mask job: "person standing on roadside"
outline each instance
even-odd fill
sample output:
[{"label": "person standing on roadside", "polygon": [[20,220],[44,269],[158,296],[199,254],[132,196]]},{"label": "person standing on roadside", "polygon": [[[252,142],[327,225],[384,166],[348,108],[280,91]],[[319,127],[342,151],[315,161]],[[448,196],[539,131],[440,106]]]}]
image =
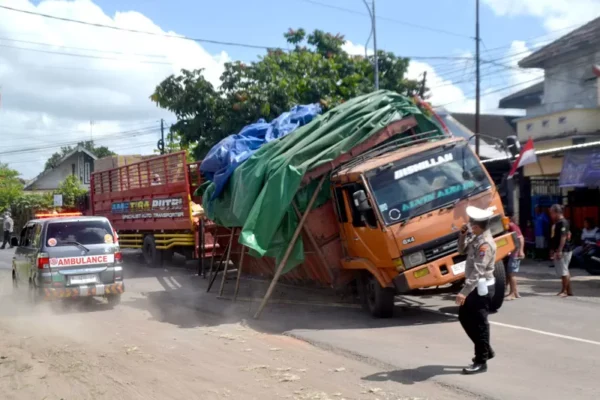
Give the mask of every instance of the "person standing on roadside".
[{"label": "person standing on roadside", "polygon": [[546,260],[547,254],[547,250],[548,246],[547,239],[550,222],[546,214],[538,204],[535,208],[535,220],[534,224],[535,240],[535,258],[538,260]]},{"label": "person standing on roadside", "polygon": [[3,231],[3,243],[0,249],[5,249],[7,243],[9,244],[11,249],[13,247],[10,243],[12,232],[13,234],[14,223],[11,217],[11,215],[9,211],[4,212]]},{"label": "person standing on roadside", "polygon": [[456,302],[459,306],[459,320],[463,328],[474,344],[475,352],[472,365],[463,369],[464,374],[475,374],[487,371],[487,361],[495,356],[490,344],[490,334],[488,318],[495,287],[494,271],[496,252],[496,244],[489,229],[489,222],[493,215],[492,211],[470,206],[465,209],[470,223],[461,228],[458,243],[458,251],[462,254],[467,254],[465,269],[465,285],[456,298]]},{"label": "person standing on roadside", "polygon": [[507,295],[507,300],[513,300],[521,297],[518,292],[516,275],[519,271],[521,260],[525,258],[525,254],[524,250],[525,242],[523,235],[518,225],[516,224],[514,216],[510,216],[509,231],[516,233],[517,239],[516,248],[510,255],[508,259],[507,270],[508,276],[507,283],[510,289]]},{"label": "person standing on roadside", "polygon": [[569,222],[565,219],[562,206],[555,204],[550,209],[551,217],[554,223],[551,229],[550,247],[551,255],[557,275],[561,278],[562,284],[562,289],[557,295],[562,297],[573,296],[571,285],[569,269],[569,264],[571,260],[572,254],[570,239],[570,227]]}]

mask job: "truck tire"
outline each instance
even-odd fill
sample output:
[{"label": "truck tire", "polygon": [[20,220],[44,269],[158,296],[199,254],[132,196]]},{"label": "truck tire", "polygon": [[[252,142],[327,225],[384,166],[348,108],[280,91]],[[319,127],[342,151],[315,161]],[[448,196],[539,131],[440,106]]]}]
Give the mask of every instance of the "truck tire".
[{"label": "truck tire", "polygon": [[495,312],[500,309],[503,303],[507,277],[506,276],[506,272],[504,262],[501,260],[495,264],[494,271],[495,284],[494,291],[494,295],[492,298],[490,311]]},{"label": "truck tire", "polygon": [[374,317],[379,318],[391,318],[394,312],[395,290],[392,288],[386,288],[382,287],[374,276],[370,273],[366,273],[361,276],[361,282],[359,282],[360,294],[363,307],[367,311]]},{"label": "truck tire", "polygon": [[169,249],[165,250],[161,250],[162,255],[162,259],[163,263],[168,263],[172,262],[174,254],[174,252],[172,249]]},{"label": "truck tire", "polygon": [[156,248],[156,243],[153,235],[148,235],[144,237],[142,252],[144,260],[146,264],[151,267],[158,267],[162,266],[163,259],[162,258],[162,252]]}]

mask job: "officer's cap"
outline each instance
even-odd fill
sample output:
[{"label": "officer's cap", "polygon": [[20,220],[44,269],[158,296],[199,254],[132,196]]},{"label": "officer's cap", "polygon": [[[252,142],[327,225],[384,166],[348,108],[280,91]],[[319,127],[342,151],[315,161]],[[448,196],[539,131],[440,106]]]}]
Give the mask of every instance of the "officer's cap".
[{"label": "officer's cap", "polygon": [[491,219],[493,215],[493,211],[489,209],[481,209],[477,207],[472,206],[468,206],[466,209],[466,213],[467,215],[472,221],[483,222],[487,221]]}]

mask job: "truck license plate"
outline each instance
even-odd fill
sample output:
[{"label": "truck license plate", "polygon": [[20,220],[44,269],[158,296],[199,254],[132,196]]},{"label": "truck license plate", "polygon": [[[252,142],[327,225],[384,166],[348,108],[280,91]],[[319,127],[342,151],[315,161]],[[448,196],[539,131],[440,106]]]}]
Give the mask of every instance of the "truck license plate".
[{"label": "truck license plate", "polygon": [[454,275],[458,275],[465,272],[466,261],[465,261],[452,265],[452,267],[451,268]]},{"label": "truck license plate", "polygon": [[73,285],[79,285],[84,284],[95,283],[96,281],[96,275],[81,275],[77,276],[71,276],[69,279],[69,283]]}]

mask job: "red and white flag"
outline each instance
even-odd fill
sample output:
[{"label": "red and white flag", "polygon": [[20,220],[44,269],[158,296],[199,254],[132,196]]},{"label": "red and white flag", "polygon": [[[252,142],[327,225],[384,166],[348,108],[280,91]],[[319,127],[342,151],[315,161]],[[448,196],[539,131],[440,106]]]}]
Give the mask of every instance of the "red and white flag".
[{"label": "red and white flag", "polygon": [[534,147],[533,140],[531,137],[524,146],[521,151],[518,157],[515,161],[507,177],[510,178],[516,173],[517,169],[526,165],[538,162]]}]

